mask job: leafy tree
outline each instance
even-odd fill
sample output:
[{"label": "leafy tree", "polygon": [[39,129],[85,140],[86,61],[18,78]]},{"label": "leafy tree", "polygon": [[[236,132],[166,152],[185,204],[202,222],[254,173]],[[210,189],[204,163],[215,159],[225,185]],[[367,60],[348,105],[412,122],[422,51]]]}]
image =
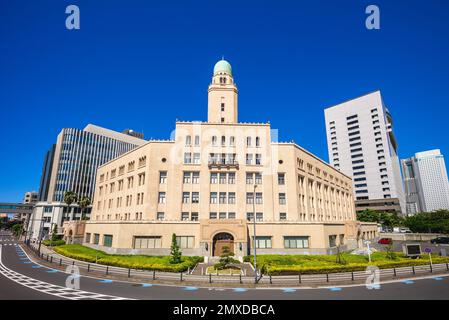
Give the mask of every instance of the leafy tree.
[{"label": "leafy tree", "polygon": [[171,250],[170,254],[171,256],[170,263],[175,264],[181,263],[182,253],[177,242],[177,238],[175,233],[173,233],[172,236]]},{"label": "leafy tree", "polygon": [[23,230],[23,225],[21,224],[14,224],[11,229],[13,233],[16,237],[18,237],[22,234]]},{"label": "leafy tree", "polygon": [[414,232],[429,233],[442,233],[446,234],[449,233],[449,210],[441,209],[443,210],[432,211],[434,212],[424,212],[415,214],[411,216],[406,217],[404,221],[404,225]]},{"label": "leafy tree", "polygon": [[391,260],[395,260],[397,259],[397,255],[396,252],[394,252],[393,248],[393,244],[389,244],[385,246],[386,256],[387,259]]},{"label": "leafy tree", "polygon": [[64,197],[63,201],[67,204],[69,213],[70,213],[71,206],[72,204],[77,202],[78,198],[77,194],[75,192],[71,191],[67,191],[64,193]]},{"label": "leafy tree", "polygon": [[220,256],[220,259],[218,263],[214,265],[214,268],[218,270],[222,270],[227,268],[231,265],[229,264],[238,263],[240,262],[232,257],[235,255],[231,252],[229,247],[224,245],[222,253]]},{"label": "leafy tree", "polygon": [[58,232],[58,228],[56,223],[55,222],[53,229],[51,237],[51,241],[55,241],[59,240],[59,237],[57,233]]},{"label": "leafy tree", "polygon": [[383,226],[390,227],[399,226],[403,224],[403,218],[399,217],[397,213],[382,212],[378,212],[374,210],[370,209],[365,210],[357,213],[357,218],[359,221],[366,222],[374,222],[382,224]]},{"label": "leafy tree", "polygon": [[91,199],[89,197],[85,196],[78,201],[78,204],[81,209],[81,220],[85,220],[86,219],[85,214],[85,209],[87,209],[91,204]]},{"label": "leafy tree", "polygon": [[341,247],[339,246],[337,246],[336,261],[337,265],[338,264],[344,265],[347,264],[346,258],[345,260],[342,250],[341,252]]}]

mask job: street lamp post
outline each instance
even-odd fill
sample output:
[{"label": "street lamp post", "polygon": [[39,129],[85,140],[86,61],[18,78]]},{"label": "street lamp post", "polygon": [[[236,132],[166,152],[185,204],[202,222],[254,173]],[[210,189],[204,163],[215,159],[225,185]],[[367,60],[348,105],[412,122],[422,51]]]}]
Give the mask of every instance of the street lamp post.
[{"label": "street lamp post", "polygon": [[255,283],[257,283],[258,279],[257,267],[256,248],[256,212],[255,208],[256,190],[257,186],[258,185],[254,184],[253,201],[253,239],[254,255],[254,259],[255,279]]}]

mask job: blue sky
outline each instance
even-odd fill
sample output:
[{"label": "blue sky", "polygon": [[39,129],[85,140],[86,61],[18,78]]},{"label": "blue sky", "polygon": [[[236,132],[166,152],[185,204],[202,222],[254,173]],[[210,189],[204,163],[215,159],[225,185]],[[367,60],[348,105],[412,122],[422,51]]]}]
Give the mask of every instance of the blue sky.
[{"label": "blue sky", "polygon": [[[207,90],[214,63],[223,55],[231,62],[239,92],[239,121],[270,121],[273,128],[279,129],[280,141],[293,140],[327,161],[327,152],[323,109],[328,106],[380,89],[394,119],[400,157],[407,157],[418,151],[439,148],[449,158],[447,126],[449,99],[449,2],[445,0],[333,1],[259,1],[223,1],[73,0],[69,1],[55,0],[0,0],[0,151],[0,201],[21,201],[24,192],[38,189],[43,156],[63,127],[83,128],[88,122],[116,130],[128,128],[144,132],[147,138],[168,138],[176,118],[183,120],[207,120]],[[81,12],[81,29],[76,31],[65,30],[65,7],[70,4],[78,5]],[[381,12],[381,30],[365,29],[365,7],[377,3]]]}]

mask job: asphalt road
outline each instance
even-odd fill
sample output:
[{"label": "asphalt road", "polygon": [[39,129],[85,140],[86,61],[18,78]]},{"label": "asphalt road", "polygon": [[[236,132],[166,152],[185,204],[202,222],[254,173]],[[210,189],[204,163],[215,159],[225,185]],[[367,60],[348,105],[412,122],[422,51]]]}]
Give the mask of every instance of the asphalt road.
[{"label": "asphalt road", "polygon": [[311,299],[328,300],[338,299],[349,300],[384,299],[390,300],[401,299],[449,299],[449,276],[436,276],[425,279],[403,280],[397,282],[381,284],[380,289],[368,289],[364,286],[347,286],[312,289],[300,288],[253,289],[243,288],[206,288],[162,285],[140,284],[92,278],[84,276],[79,277],[79,290],[67,289],[65,287],[68,274],[39,265],[32,262],[12,237],[4,234],[0,236],[0,299],[97,299],[106,300],[135,299],[158,300],[252,300],[307,300]]}]

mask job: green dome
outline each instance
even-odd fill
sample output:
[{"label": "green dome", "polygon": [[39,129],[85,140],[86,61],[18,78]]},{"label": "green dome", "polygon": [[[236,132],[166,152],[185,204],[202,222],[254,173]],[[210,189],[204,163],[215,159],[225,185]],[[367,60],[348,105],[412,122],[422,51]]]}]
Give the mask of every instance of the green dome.
[{"label": "green dome", "polygon": [[214,75],[221,72],[226,73],[232,76],[232,68],[229,62],[223,59],[222,59],[215,64],[214,69]]}]

